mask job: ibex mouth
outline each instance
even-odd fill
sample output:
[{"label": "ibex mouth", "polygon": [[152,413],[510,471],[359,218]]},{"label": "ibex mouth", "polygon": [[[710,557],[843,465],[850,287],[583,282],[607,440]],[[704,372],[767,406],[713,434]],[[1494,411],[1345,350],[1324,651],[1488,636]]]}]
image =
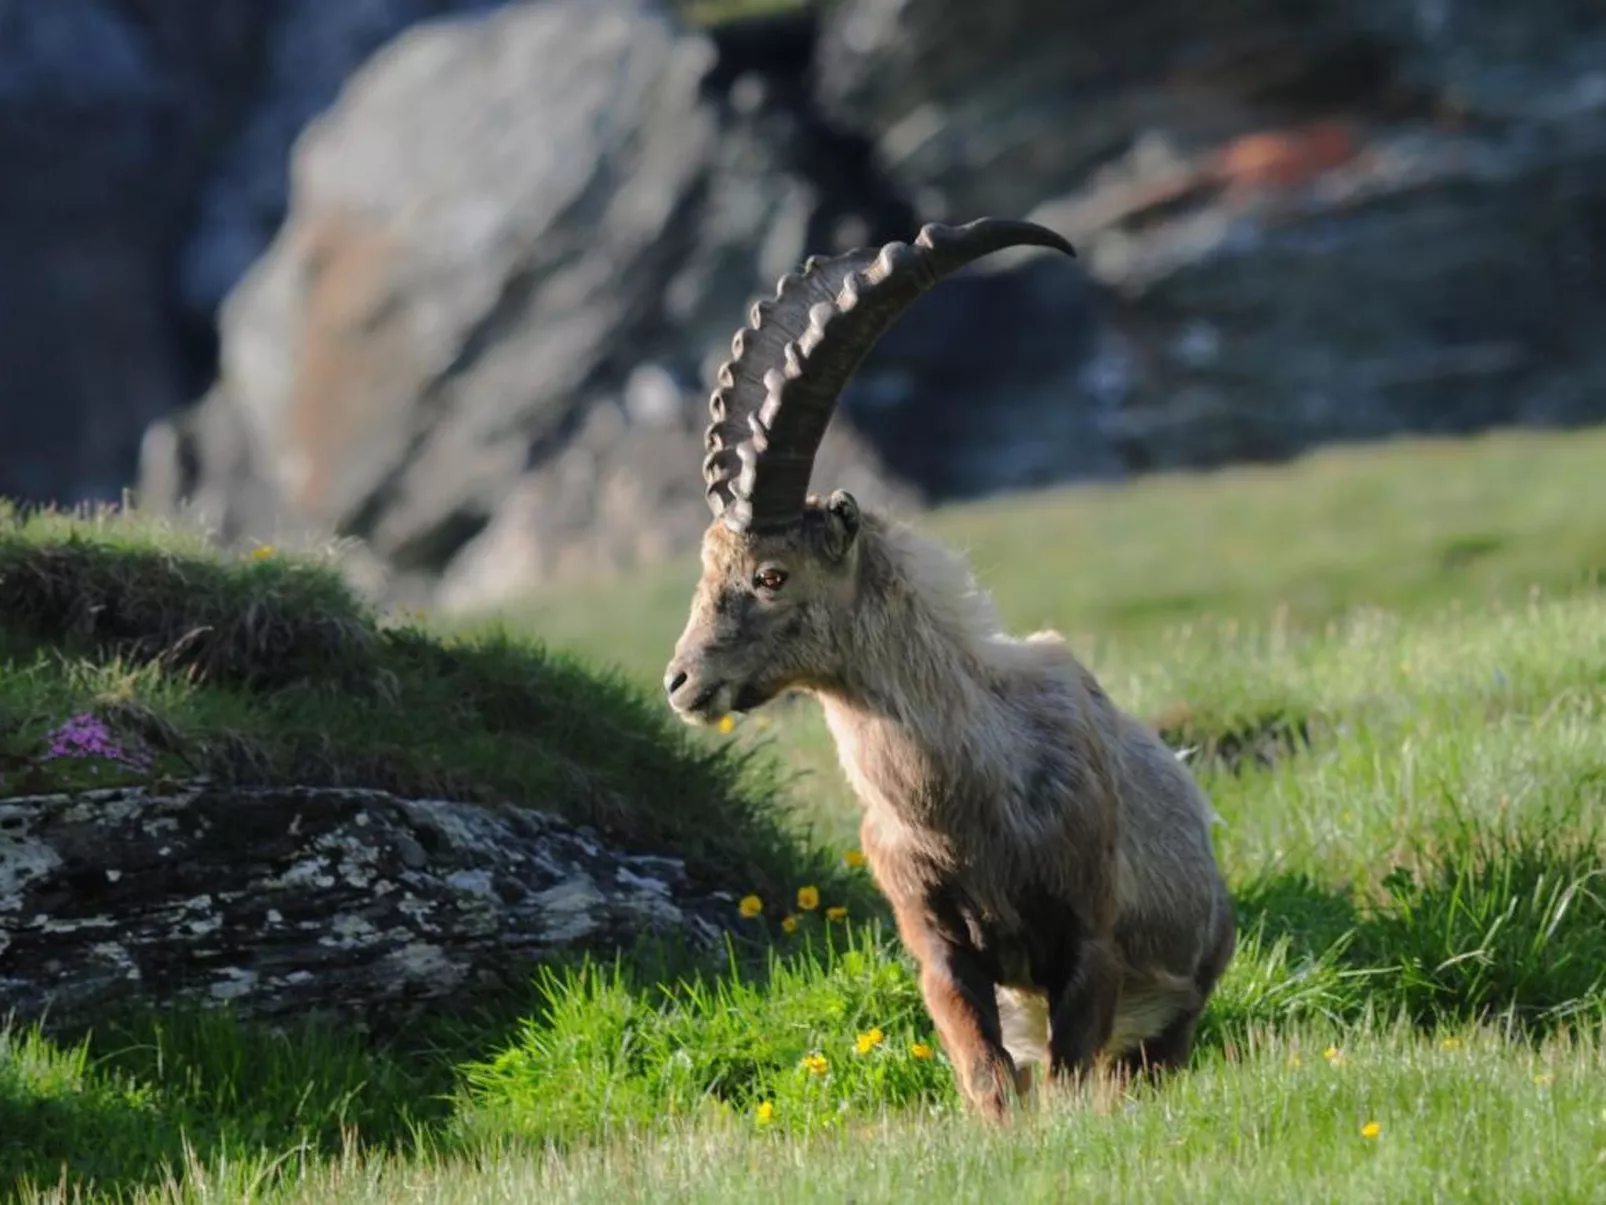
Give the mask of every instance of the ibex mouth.
[{"label": "ibex mouth", "polygon": [[730,683],[723,681],[704,684],[691,680],[685,672],[671,671],[665,682],[670,707],[686,723],[697,726],[710,726],[732,709],[734,691]]},{"label": "ibex mouth", "polygon": [[699,715],[709,712],[715,699],[721,692],[723,684],[716,684],[715,686],[708,688],[701,692],[684,707],[685,711]]},{"label": "ibex mouth", "polygon": [[718,682],[692,693],[687,683],[677,684],[679,690],[670,694],[671,709],[685,722],[697,726],[713,725],[728,714],[745,714],[772,700],[776,692],[754,684],[735,686],[728,682]]},{"label": "ibex mouth", "polygon": [[731,706],[732,711],[744,714],[761,706],[774,697],[774,692],[750,683],[739,687]]}]

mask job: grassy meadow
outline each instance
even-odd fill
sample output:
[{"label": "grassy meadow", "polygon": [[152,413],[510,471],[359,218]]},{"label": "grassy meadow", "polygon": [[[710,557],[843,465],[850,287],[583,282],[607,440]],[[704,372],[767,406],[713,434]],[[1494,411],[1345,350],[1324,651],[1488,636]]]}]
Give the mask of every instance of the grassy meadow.
[{"label": "grassy meadow", "polygon": [[13,1025],[0,1036],[0,1200],[43,1201],[474,1202],[1067,1200],[1606,1201],[1606,692],[1606,430],[1332,449],[1290,464],[1053,491],[941,512],[924,521],[969,553],[1013,627],[1058,626],[1119,699],[1185,746],[1223,821],[1216,844],[1240,911],[1240,949],[1207,1014],[1194,1066],[1164,1085],[1049,1098],[1000,1131],[963,1115],[905,961],[853,856],[856,814],[813,706],[783,701],[721,735],[684,732],[667,719],[656,688],[697,568],[690,555],[660,569],[555,589],[487,625],[370,616],[317,562],[266,553],[235,560],[127,520],[10,522],[0,531],[0,772],[46,787],[86,772],[38,753],[54,725],[89,710],[152,751],[148,767],[100,767],[105,775],[317,779],[518,798],[606,826],[623,841],[686,851],[703,874],[753,898],[725,965],[690,965],[662,947],[536,971],[527,994],[381,1042],[324,1026],[269,1034],[218,1016],[136,1017],[82,1036]]}]

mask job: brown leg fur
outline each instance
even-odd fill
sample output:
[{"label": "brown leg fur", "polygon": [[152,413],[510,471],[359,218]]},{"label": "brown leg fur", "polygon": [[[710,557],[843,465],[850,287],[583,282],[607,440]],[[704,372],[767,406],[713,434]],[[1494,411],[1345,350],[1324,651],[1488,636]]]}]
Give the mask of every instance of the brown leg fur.
[{"label": "brown leg fur", "polygon": [[925,907],[900,897],[881,871],[882,850],[867,816],[860,829],[861,845],[883,894],[891,905],[900,939],[920,967],[920,983],[923,999],[944,1050],[954,1068],[961,1093],[972,1106],[987,1117],[1000,1121],[1009,1113],[1011,1089],[1018,1089],[1018,1072],[1003,1042],[995,984],[972,950],[940,934]]},{"label": "brown leg fur", "polygon": [[1120,965],[1109,940],[1099,939],[1084,942],[1079,953],[1079,964],[1068,982],[1050,993],[1049,1072],[1054,1079],[1084,1077],[1091,1070],[1095,1057],[1111,1036],[1120,989]]},{"label": "brown leg fur", "polygon": [[1010,1109],[1010,1091],[1017,1081],[1013,1060],[1004,1046],[994,982],[974,952],[934,931],[924,911],[893,902],[894,915],[902,940],[921,967],[920,984],[924,1002],[946,1053],[955,1070],[961,1092],[972,1106],[991,1119],[1002,1120]]},{"label": "brown leg fur", "polygon": [[961,1090],[973,1107],[992,1120],[1003,1120],[1011,1108],[1011,1093],[1017,1083],[1014,1061],[1004,1048],[993,983],[972,952],[939,940],[933,944],[923,962],[920,982],[923,997],[945,1050],[956,1071]]}]

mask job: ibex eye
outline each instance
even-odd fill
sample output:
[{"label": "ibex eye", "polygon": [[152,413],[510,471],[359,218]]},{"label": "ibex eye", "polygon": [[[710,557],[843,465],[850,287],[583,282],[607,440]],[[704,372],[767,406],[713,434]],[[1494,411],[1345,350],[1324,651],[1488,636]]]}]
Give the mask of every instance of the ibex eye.
[{"label": "ibex eye", "polygon": [[787,580],[787,573],[782,569],[775,567],[766,567],[755,574],[753,580],[755,587],[771,592],[779,590]]}]

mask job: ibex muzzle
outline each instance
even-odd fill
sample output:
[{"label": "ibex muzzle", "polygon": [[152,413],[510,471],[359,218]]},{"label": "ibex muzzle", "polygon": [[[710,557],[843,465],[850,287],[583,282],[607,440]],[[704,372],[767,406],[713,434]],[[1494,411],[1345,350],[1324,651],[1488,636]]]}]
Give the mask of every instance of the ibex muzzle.
[{"label": "ibex muzzle", "polygon": [[834,618],[853,599],[853,547],[860,523],[859,507],[850,494],[839,490],[825,504],[809,499],[798,522],[769,532],[735,531],[721,522],[713,524],[703,538],[703,573],[685,626],[663,680],[672,709],[687,722],[706,725],[728,714],[751,711],[787,689],[823,685],[836,678],[838,637]]}]

